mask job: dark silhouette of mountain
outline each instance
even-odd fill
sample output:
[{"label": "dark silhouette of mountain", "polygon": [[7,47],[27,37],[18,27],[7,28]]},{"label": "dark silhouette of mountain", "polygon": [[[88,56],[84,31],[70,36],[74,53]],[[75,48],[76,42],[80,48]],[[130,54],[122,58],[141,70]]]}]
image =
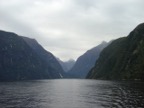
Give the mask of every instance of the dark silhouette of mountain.
[{"label": "dark silhouette of mountain", "polygon": [[118,39],[114,41],[102,51],[99,58],[96,63],[94,69],[93,67],[87,76],[87,78],[96,79],[121,80],[125,79],[130,80],[138,79],[139,80],[144,80],[144,23],[143,23],[139,25],[126,37],[123,37]]},{"label": "dark silhouette of mountain", "polygon": [[55,71],[55,68],[48,64],[47,63],[46,61],[42,59],[38,53],[31,47],[27,43],[24,39],[16,34],[8,32],[0,31],[0,81],[6,81],[23,80],[42,79],[56,78],[60,78],[61,77],[58,72],[57,74]]},{"label": "dark silhouette of mountain", "polygon": [[65,61],[65,62],[61,60],[58,58],[57,59],[63,68],[64,71],[67,72],[74,66],[75,62],[75,60],[71,59],[67,61]]},{"label": "dark silhouette of mountain", "polygon": [[87,74],[90,70],[95,64],[95,61],[98,59],[99,55],[103,48],[104,48],[109,44],[106,42],[102,42],[101,44],[89,50],[77,59],[77,60],[75,64],[72,69],[68,72],[68,77],[73,78],[85,78]]},{"label": "dark silhouette of mountain", "polygon": [[39,55],[41,59],[45,61],[47,64],[48,65],[52,68],[53,68],[53,71],[52,72],[56,75],[54,76],[58,78],[60,74],[61,77],[62,76],[64,72],[63,68],[62,67],[59,63],[58,61],[53,54],[47,51],[34,39],[29,38],[27,37],[23,37],[23,38],[32,49]]}]

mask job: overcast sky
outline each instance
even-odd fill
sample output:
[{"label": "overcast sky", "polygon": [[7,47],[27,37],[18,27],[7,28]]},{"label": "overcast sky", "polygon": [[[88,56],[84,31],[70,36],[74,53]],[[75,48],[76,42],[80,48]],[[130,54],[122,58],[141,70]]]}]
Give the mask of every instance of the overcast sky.
[{"label": "overcast sky", "polygon": [[103,41],[109,41],[116,38],[128,35],[130,31],[134,29],[138,24],[144,22],[144,0],[0,0],[0,29],[2,30],[14,32],[20,35],[29,37],[34,38],[47,50],[51,52],[56,56],[65,61],[71,58],[76,59],[86,51],[91,48],[99,44]]}]

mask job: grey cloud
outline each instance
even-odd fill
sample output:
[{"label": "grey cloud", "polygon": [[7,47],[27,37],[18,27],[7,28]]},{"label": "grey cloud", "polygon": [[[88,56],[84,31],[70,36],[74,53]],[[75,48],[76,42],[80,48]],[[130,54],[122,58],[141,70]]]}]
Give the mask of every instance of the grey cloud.
[{"label": "grey cloud", "polygon": [[24,21],[20,21],[17,19],[16,19],[2,11],[0,11],[0,23],[1,23],[0,27],[1,29],[5,28],[7,30],[14,31],[19,34],[22,35],[27,34],[25,35],[31,36],[35,35],[36,37],[38,34],[38,33],[32,29],[32,28],[25,24],[24,25]]},{"label": "grey cloud", "polygon": [[[125,36],[138,24],[144,21],[144,13],[143,15],[144,5],[143,7],[144,1],[142,0],[122,0],[118,1],[112,0],[105,1],[107,0],[26,0],[22,1],[18,0],[10,0],[10,2],[6,2],[5,0],[1,0],[0,9],[0,29],[4,29],[9,31],[9,30],[17,33],[21,35],[28,36],[32,38],[36,38],[40,44],[42,44],[45,48],[63,59],[68,59],[68,56],[76,58],[85,51],[92,47],[96,46],[101,41],[105,40],[109,40],[123,36]],[[58,2],[58,5],[54,6],[56,2]]]},{"label": "grey cloud", "polygon": [[93,7],[96,7],[96,3],[100,1],[101,0],[74,0],[74,1],[77,5],[81,6],[86,9]]}]

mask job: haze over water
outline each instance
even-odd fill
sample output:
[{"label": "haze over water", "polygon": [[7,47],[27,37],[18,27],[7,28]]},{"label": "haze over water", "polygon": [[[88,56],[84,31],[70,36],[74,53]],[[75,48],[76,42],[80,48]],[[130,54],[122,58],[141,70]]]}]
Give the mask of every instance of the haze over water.
[{"label": "haze over water", "polygon": [[1,108],[113,108],[143,108],[144,106],[144,86],[143,88],[144,83],[140,82],[115,82],[111,81],[91,80],[80,80],[72,79],[66,80],[68,79],[64,79],[60,80],[37,80],[33,81],[11,82],[1,82],[0,85],[0,104]]}]

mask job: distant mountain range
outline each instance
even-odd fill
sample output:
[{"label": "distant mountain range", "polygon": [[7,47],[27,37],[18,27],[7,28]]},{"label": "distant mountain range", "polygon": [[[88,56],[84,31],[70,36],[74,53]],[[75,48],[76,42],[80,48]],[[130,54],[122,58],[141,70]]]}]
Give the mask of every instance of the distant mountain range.
[{"label": "distant mountain range", "polygon": [[24,37],[18,36],[17,34],[3,31],[0,31],[0,81],[6,81],[23,80],[40,79],[44,79],[61,78],[64,71],[54,56],[49,52],[48,52],[41,47],[37,42],[36,40]]},{"label": "distant mountain range", "polygon": [[89,50],[78,58],[75,64],[71,70],[67,72],[67,76],[70,78],[85,78],[88,73],[90,70],[95,64],[95,62],[98,58],[100,53],[108,44],[108,43],[103,41],[101,44]]},{"label": "distant mountain range", "polygon": [[75,62],[75,60],[71,59],[67,61],[63,61],[58,58],[57,59],[63,68],[64,71],[67,72],[74,66]]},{"label": "distant mountain range", "polygon": [[76,62],[74,60],[70,60],[66,62],[61,61],[61,60],[56,58],[53,54],[47,51],[34,39],[29,38],[20,36],[14,33],[2,31],[0,31],[0,81],[11,81],[24,80],[43,79],[68,78],[84,78],[95,79],[118,80],[144,80],[144,22],[135,28],[127,37],[123,37],[112,41],[108,43],[107,42],[103,42],[99,45],[89,50],[78,58]]},{"label": "distant mountain range", "polygon": [[[99,79],[118,80],[144,80],[144,23],[143,23],[139,25],[126,37],[123,37],[113,41],[113,42],[109,45],[101,52],[100,56],[95,65],[88,74],[87,77],[87,78],[94,79]],[[96,56],[95,56],[96,58],[98,57]]]}]

